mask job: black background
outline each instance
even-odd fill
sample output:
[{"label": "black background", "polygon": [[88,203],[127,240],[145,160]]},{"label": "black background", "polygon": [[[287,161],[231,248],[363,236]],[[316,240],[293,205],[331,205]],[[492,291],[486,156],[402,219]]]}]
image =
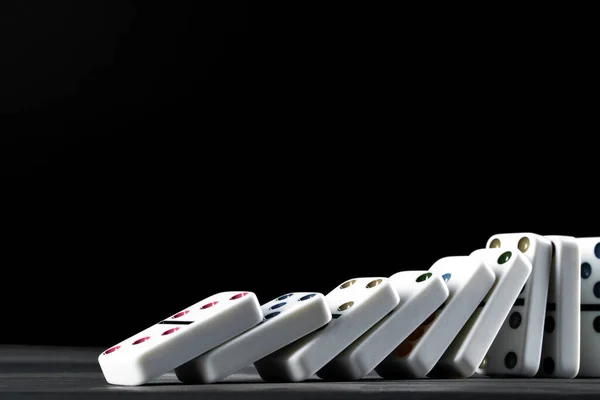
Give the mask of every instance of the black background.
[{"label": "black background", "polygon": [[[326,291],[355,276],[388,276],[403,269],[428,269],[439,257],[467,254],[483,245],[493,233],[527,231],[542,234],[596,236],[593,128],[589,128],[591,105],[569,91],[585,79],[585,55],[569,53],[579,72],[559,82],[566,72],[557,67],[558,52],[572,48],[559,40],[534,38],[534,33],[510,39],[505,28],[482,30],[489,22],[446,20],[444,12],[415,14],[381,9],[293,9],[250,10],[246,2],[175,2],[156,5],[150,2],[6,1],[0,7],[2,52],[0,144],[3,177],[1,189],[1,343],[109,346],[209,295],[224,290],[254,290],[262,303],[288,291]],[[511,32],[523,21],[513,21]]]}]

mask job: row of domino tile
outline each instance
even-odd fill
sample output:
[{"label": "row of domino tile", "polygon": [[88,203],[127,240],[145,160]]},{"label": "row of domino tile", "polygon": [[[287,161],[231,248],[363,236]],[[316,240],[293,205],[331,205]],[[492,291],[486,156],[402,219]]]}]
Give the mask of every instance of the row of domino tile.
[{"label": "row of domino tile", "polygon": [[262,305],[252,291],[217,293],[187,308],[127,339],[100,354],[98,360],[106,381],[116,385],[142,385],[170,371],[183,383],[204,384],[221,381],[253,363],[263,380],[273,382],[300,382],[315,376],[325,380],[347,381],[361,379],[373,371],[383,379],[466,378],[476,375],[567,378],[600,376],[600,365],[594,361],[600,350],[600,272],[600,239],[528,233],[508,233],[490,236],[485,248],[476,248],[470,255],[443,257],[427,269],[399,272],[389,277],[360,277],[347,279],[326,295],[314,292],[286,293]]}]

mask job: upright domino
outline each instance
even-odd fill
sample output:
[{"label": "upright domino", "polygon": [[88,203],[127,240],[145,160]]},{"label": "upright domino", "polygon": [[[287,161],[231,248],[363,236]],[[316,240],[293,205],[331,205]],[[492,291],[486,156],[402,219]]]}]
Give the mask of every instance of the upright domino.
[{"label": "upright domino", "polygon": [[553,252],[551,266],[551,270],[543,338],[541,361],[537,376],[542,377],[571,379],[575,377],[579,371],[580,357],[580,333],[581,269],[580,265],[581,259],[578,245],[574,237],[553,235],[545,237],[552,242]]},{"label": "upright domino", "polygon": [[495,275],[495,283],[480,305],[472,315],[448,348],[434,369],[436,376],[442,378],[466,378],[474,375],[481,364],[494,339],[508,315],[522,288],[525,284],[530,275],[532,268],[530,261],[516,248],[512,249],[501,249],[493,248],[476,250],[469,256],[478,258],[491,268]]},{"label": "upright domino", "polygon": [[517,248],[528,258],[532,265],[532,270],[529,278],[498,333],[480,367],[477,372],[484,375],[495,376],[509,376],[532,377],[538,372],[541,356],[543,331],[551,265],[552,245],[550,240],[540,235],[532,233],[509,233],[494,235],[488,239],[486,247],[491,248],[512,249]]},{"label": "upright domino", "polygon": [[581,274],[580,327],[580,367],[577,376],[581,378],[600,378],[600,332],[600,237],[576,238],[580,251],[581,264],[580,269]]},{"label": "upright domino", "polygon": [[211,383],[220,381],[232,374],[316,330],[324,326],[331,321],[332,315],[324,295],[320,293],[296,292],[280,296],[261,306],[264,317],[264,321],[260,324],[175,369],[176,377],[184,383]]},{"label": "upright domino", "polygon": [[448,347],[492,287],[495,280],[494,272],[479,258],[467,256],[452,256],[439,259],[430,267],[429,271],[441,275],[446,282],[450,293],[445,303],[433,313],[375,368],[376,373],[386,379],[424,378],[430,373]]},{"label": "upright domino", "polygon": [[135,386],[144,384],[174,369],[184,363],[253,327],[262,321],[263,315],[256,295],[251,292],[221,292],[205,299],[148,328],[101,353],[97,359],[107,383],[116,385]]},{"label": "upright domino", "polygon": [[325,296],[333,318],[330,322],[321,329],[306,336],[261,359],[254,364],[261,378],[266,381],[277,382],[296,382],[303,381],[315,374],[325,365],[397,306],[399,302],[399,296],[388,278],[380,277],[350,279],[337,287]]},{"label": "upright domino", "polygon": [[449,295],[449,290],[441,275],[435,272],[419,271],[405,271],[394,274],[389,278],[393,286],[399,294],[400,302],[397,307],[344,350],[316,374],[324,380],[357,380],[363,378],[371,371],[437,309],[442,305]]}]

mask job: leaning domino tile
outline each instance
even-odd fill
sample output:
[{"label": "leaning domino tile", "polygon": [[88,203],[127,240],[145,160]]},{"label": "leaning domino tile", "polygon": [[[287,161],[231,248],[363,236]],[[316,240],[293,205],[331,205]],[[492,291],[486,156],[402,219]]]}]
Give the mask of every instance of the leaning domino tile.
[{"label": "leaning domino tile", "polygon": [[495,279],[494,273],[481,259],[467,256],[448,256],[440,259],[433,264],[429,271],[440,274],[448,286],[449,294],[445,303],[433,313],[375,368],[376,373],[386,379],[425,378],[430,373],[445,351],[491,288]]},{"label": "leaning domino tile", "polygon": [[537,372],[540,364],[544,323],[551,265],[552,245],[550,240],[540,235],[532,233],[510,233],[506,234],[496,234],[489,238],[486,247],[491,248],[512,249],[517,248],[529,259],[532,265],[532,270],[530,276],[493,342],[477,373],[490,376],[508,376],[533,377]]},{"label": "leaning domino tile", "polygon": [[264,317],[264,321],[260,324],[175,369],[176,377],[184,383],[211,383],[219,381],[314,331],[324,326],[331,321],[332,315],[324,295],[320,293],[296,292],[280,296],[261,306]]},{"label": "leaning domino tile", "polygon": [[495,275],[495,281],[492,288],[453,341],[434,369],[436,378],[466,378],[474,375],[481,364],[494,339],[508,315],[522,288],[525,284],[530,275],[532,268],[530,261],[516,248],[512,249],[480,249],[471,253],[470,257],[476,257],[483,260],[485,264],[491,268]]},{"label": "leaning domino tile", "polygon": [[213,295],[134,335],[100,354],[98,360],[105,379],[109,384],[131,386],[142,385],[174,369],[182,364],[251,328],[263,320],[263,314],[256,295],[251,292],[238,292],[228,291]]},{"label": "leaning domino tile", "polygon": [[316,375],[326,380],[357,380],[363,378],[371,371],[437,309],[442,305],[449,295],[449,290],[441,275],[435,272],[421,271],[402,271],[391,276],[390,281],[400,296],[400,303],[395,309],[376,324],[322,368]]},{"label": "leaning domino tile", "polygon": [[263,380],[274,382],[294,382],[303,381],[315,374],[325,365],[397,306],[400,300],[397,292],[392,285],[389,279],[384,277],[362,277],[348,280],[334,289],[325,296],[333,319],[321,329],[306,336],[254,363],[259,374]]}]

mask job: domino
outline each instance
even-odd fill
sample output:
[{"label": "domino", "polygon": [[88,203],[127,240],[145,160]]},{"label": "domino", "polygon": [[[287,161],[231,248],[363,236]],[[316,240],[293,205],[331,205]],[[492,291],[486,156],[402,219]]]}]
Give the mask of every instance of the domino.
[{"label": "domino", "polygon": [[325,380],[341,380],[345,381],[361,379],[369,373],[389,354],[402,342],[446,300],[449,294],[448,288],[441,275],[435,272],[419,271],[404,271],[394,274],[389,278],[400,299],[398,306],[322,368],[316,375]]},{"label": "domino", "polygon": [[260,324],[175,369],[176,376],[181,382],[191,384],[204,384],[217,382],[242,369],[310,333],[324,326],[331,321],[332,315],[324,295],[320,293],[297,292],[283,295],[276,298],[261,306],[264,317],[264,321]]},{"label": "domino", "polygon": [[325,365],[396,307],[400,301],[399,296],[388,278],[382,277],[362,277],[348,280],[334,289],[325,296],[333,319],[322,328],[253,363],[262,379],[268,382],[296,382],[303,381],[314,375]]},{"label": "domino", "polygon": [[213,295],[144,330],[101,353],[98,359],[104,377],[109,384],[128,386],[142,385],[174,369],[182,364],[251,328],[263,320],[262,310],[254,292],[231,292],[227,291]]},{"label": "domino", "polygon": [[540,367],[537,374],[538,377],[571,379],[575,377],[579,371],[580,357],[580,337],[581,265],[581,259],[578,245],[574,237],[553,235],[545,237],[551,241],[553,250],[544,329]]},{"label": "domino", "polygon": [[517,249],[527,257],[532,265],[531,274],[514,304],[493,342],[477,373],[482,375],[495,376],[507,376],[534,377],[538,371],[540,364],[544,323],[551,265],[552,245],[550,240],[540,235],[532,233],[510,233],[494,235],[487,240],[486,248]]},{"label": "domino", "polygon": [[452,256],[439,259],[430,267],[429,271],[441,275],[450,291],[447,300],[435,311],[375,368],[375,373],[386,379],[426,378],[461,329],[492,287],[495,280],[495,276],[492,270],[479,258],[467,256]]},{"label": "domino", "polygon": [[577,377],[582,378],[600,378],[600,345],[600,237],[576,238],[579,247],[581,260],[580,271],[581,275],[580,324],[580,366]]},{"label": "domino", "polygon": [[525,284],[530,275],[532,268],[530,261],[516,248],[512,249],[501,249],[493,248],[476,250],[469,255],[481,259],[495,273],[495,281],[492,288],[453,341],[434,368],[434,375],[440,378],[466,378],[474,375],[481,364],[494,339],[508,315],[522,288]]}]

